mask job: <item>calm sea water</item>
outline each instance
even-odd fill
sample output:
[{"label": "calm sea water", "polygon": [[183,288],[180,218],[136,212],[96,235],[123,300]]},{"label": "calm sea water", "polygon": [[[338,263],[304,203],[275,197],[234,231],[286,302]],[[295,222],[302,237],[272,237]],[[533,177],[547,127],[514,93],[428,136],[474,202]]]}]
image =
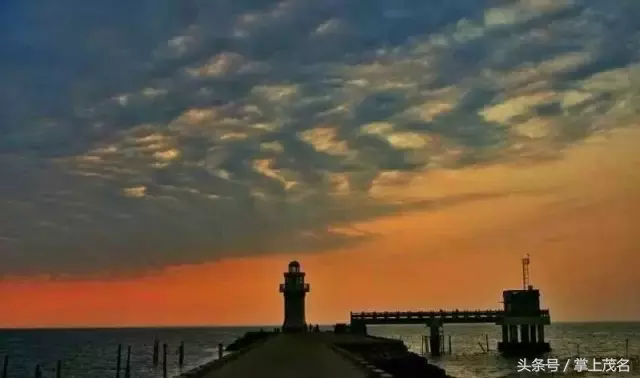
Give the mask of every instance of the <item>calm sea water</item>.
[{"label": "calm sea water", "polygon": [[[256,330],[261,327],[240,328],[183,328],[36,330],[0,330],[0,355],[10,354],[9,378],[32,378],[35,365],[39,364],[43,367],[46,377],[53,377],[56,360],[64,360],[64,378],[102,378],[115,377],[117,345],[132,345],[132,378],[152,378],[161,377],[161,368],[152,366],[153,343],[156,338],[169,346],[168,363],[171,376],[178,374],[176,350],[181,341],[185,343],[185,368],[195,366],[217,357],[217,343],[228,344],[247,331]],[[533,376],[533,373],[516,373],[517,360],[508,360],[501,357],[494,351],[500,335],[498,327],[490,325],[446,325],[445,333],[452,336],[452,354],[430,361],[448,370],[449,374],[459,378],[509,378]],[[629,355],[634,356],[640,355],[640,323],[594,323],[586,324],[569,323],[551,325],[545,332],[554,349],[553,355],[562,361],[577,357],[579,344],[580,357],[601,359],[605,357],[622,357],[625,352],[625,340],[629,338]],[[426,332],[423,326],[379,326],[369,328],[371,334],[387,337],[400,338],[416,353],[421,353],[421,336]],[[640,377],[638,366],[632,366],[632,373],[558,373],[557,375],[586,377],[613,376]],[[479,344],[484,346],[487,333],[489,337],[491,350],[486,354]],[[273,328],[265,325],[265,329]]]},{"label": "calm sea water", "polygon": [[[245,328],[135,328],[113,329],[57,329],[35,330],[0,330],[0,355],[10,355],[9,378],[30,378],[34,376],[35,364],[41,364],[45,377],[55,377],[56,360],[63,360],[63,378],[104,378],[115,377],[118,344],[123,344],[122,368],[124,368],[127,346],[131,345],[131,356],[132,378],[151,378],[162,377],[162,344],[166,343],[168,347],[167,360],[169,377],[179,374],[177,349],[182,341],[185,346],[185,369],[197,366],[218,357],[218,343],[229,344],[247,331],[260,329],[258,326]],[[153,366],[153,347],[155,338],[160,341],[160,362],[158,366]]]},{"label": "calm sea water", "polygon": [[[445,339],[452,335],[452,354],[437,358],[428,358],[431,362],[447,370],[447,374],[460,378],[510,378],[535,376],[537,373],[517,372],[518,359],[511,360],[500,357],[495,350],[501,337],[501,329],[494,325],[445,325]],[[625,340],[629,338],[629,355],[636,356],[640,354],[640,323],[557,323],[545,328],[545,337],[551,344],[553,350],[549,358],[556,358],[564,364],[568,358],[575,359],[579,353],[580,357],[599,361],[607,357],[625,357]],[[421,334],[426,333],[423,326],[385,326],[383,327],[369,327],[369,333],[376,335],[394,338],[402,338],[412,351],[421,353]],[[598,372],[578,373],[568,368],[566,373],[555,373],[559,376],[602,377],[611,376],[640,377],[640,366],[632,366],[630,373],[604,373]],[[485,354],[480,344],[484,347],[487,333],[491,350]],[[551,376],[551,372],[537,374]]]}]

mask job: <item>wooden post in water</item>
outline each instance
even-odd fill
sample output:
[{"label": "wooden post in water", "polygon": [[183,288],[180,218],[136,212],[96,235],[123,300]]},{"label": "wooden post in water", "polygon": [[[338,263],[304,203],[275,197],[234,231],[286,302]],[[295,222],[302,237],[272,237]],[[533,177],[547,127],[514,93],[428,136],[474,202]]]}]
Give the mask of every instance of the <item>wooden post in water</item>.
[{"label": "wooden post in water", "polygon": [[125,378],[131,378],[131,347],[130,344],[127,348],[127,356],[125,370]]},{"label": "wooden post in water", "polygon": [[56,378],[62,378],[62,361],[60,360],[58,360],[56,366]]},{"label": "wooden post in water", "polygon": [[178,351],[178,364],[180,368],[182,368],[184,364],[184,343],[185,342],[181,341]]},{"label": "wooden post in water", "polygon": [[219,343],[218,346],[218,359],[222,359],[224,350],[224,346],[223,343]]},{"label": "wooden post in water", "polygon": [[625,359],[628,359],[629,355],[629,339],[627,339],[629,338],[625,339]]},{"label": "wooden post in water", "polygon": [[430,351],[429,337],[428,335],[424,335],[425,350],[425,354],[428,354]]},{"label": "wooden post in water", "polygon": [[577,357],[580,357],[580,345],[579,343],[575,344],[577,345]]},{"label": "wooden post in water", "polygon": [[453,354],[452,353],[452,338],[450,334],[448,337],[448,343],[449,355]]},{"label": "wooden post in water", "polygon": [[159,357],[159,340],[157,339],[156,338],[154,342],[153,353],[153,365],[154,367],[158,365]]},{"label": "wooden post in water", "polygon": [[4,358],[2,374],[2,378],[8,378],[8,371],[9,359],[9,355],[5,355]]},{"label": "wooden post in water", "polygon": [[120,378],[121,363],[122,345],[123,344],[118,344],[117,352],[116,371],[116,378]]},{"label": "wooden post in water", "polygon": [[488,334],[485,334],[485,338],[486,350],[487,353],[490,351],[489,338]]},{"label": "wooden post in water", "polygon": [[166,378],[167,378],[167,344],[165,343],[163,343],[163,377]]},{"label": "wooden post in water", "polygon": [[42,378],[42,370],[40,366],[41,365],[36,365],[34,375],[35,378]]}]

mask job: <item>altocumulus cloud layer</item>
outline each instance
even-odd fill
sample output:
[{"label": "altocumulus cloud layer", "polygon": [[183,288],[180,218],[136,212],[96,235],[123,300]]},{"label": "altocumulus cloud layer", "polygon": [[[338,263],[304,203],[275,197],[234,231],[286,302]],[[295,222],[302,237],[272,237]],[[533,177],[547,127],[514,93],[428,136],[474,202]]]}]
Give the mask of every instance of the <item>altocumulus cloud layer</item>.
[{"label": "altocumulus cloud layer", "polygon": [[500,193],[401,203],[386,201],[382,189],[425,171],[506,162],[533,162],[561,157],[563,150],[592,134],[630,123],[639,111],[640,53],[640,5],[637,1],[503,0],[350,0],[230,1],[166,0],[79,2],[41,0],[2,5],[0,120],[0,274],[107,274],[214,260],[222,257],[281,252],[316,251],[359,241],[369,236],[349,227],[354,222],[382,215],[489,198]]}]

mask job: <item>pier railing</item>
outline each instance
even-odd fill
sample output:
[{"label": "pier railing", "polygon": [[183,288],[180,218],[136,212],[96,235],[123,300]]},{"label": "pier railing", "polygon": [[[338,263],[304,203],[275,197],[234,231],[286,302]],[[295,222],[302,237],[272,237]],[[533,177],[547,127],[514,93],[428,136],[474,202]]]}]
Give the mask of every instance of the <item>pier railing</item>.
[{"label": "pier railing", "polygon": [[[369,324],[413,324],[431,321],[436,319],[444,323],[501,323],[506,316],[505,310],[490,309],[488,310],[477,310],[417,311],[375,312],[352,312],[350,315],[352,323],[357,322]],[[539,314],[533,314],[533,316],[543,319],[550,319],[549,310],[540,310]]]}]

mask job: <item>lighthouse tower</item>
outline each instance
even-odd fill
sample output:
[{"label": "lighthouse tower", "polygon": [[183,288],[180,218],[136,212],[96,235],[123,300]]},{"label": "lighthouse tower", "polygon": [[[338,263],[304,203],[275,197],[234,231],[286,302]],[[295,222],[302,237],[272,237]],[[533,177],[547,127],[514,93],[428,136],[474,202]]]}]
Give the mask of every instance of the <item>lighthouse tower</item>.
[{"label": "lighthouse tower", "polygon": [[284,284],[280,284],[280,291],[284,297],[284,315],[283,332],[302,332],[306,330],[305,309],[305,299],[306,293],[310,291],[310,286],[304,282],[305,273],[300,271],[300,264],[296,261],[291,261],[288,266],[288,271],[284,273]]}]

